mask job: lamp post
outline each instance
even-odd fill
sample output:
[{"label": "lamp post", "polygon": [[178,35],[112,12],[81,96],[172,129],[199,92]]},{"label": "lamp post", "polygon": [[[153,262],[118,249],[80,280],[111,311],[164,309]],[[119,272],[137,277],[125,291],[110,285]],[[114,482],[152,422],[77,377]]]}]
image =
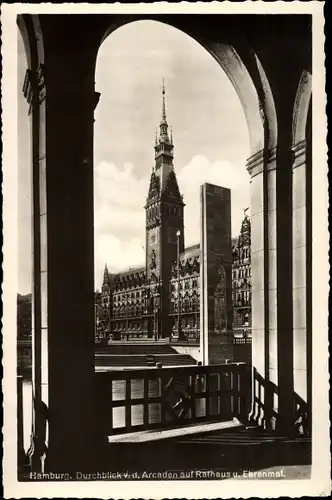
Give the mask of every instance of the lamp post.
[{"label": "lamp post", "polygon": [[128,319],[129,311],[129,306],[128,304],[129,300],[127,297],[126,306],[126,330],[125,334],[127,342],[129,339],[129,317]]},{"label": "lamp post", "polygon": [[181,232],[178,230],[176,234],[177,238],[177,272],[178,292],[178,316],[177,320],[178,332],[178,340],[182,340],[181,318],[180,309],[180,238]]}]

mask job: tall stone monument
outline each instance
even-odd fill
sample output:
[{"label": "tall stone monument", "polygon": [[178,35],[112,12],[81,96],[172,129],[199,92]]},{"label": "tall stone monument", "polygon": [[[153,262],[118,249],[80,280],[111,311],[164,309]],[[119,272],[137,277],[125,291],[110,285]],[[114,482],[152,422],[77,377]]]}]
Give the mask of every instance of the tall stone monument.
[{"label": "tall stone monument", "polygon": [[201,349],[203,364],[222,364],[233,361],[232,304],[232,256],[231,233],[231,193],[229,189],[205,183],[201,188],[201,248],[201,283],[200,312]]}]

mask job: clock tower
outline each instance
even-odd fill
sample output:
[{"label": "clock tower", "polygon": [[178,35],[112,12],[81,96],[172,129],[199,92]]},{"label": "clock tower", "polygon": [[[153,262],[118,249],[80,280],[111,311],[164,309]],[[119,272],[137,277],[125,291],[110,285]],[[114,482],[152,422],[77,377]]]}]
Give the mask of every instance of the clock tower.
[{"label": "clock tower", "polygon": [[[177,244],[181,254],[184,250],[184,206],[183,199],[179,189],[173,163],[173,154],[174,148],[172,134],[168,134],[168,125],[166,117],[165,88],[163,83],[162,90],[162,113],[159,132],[156,136],[155,147],[155,164],[152,171],[148,195],[145,206],[146,214],[146,273],[152,299],[151,303],[152,325],[150,325],[151,337],[157,338],[170,336],[171,331],[171,322],[169,316],[169,284],[172,266],[177,257]],[[179,230],[180,236],[176,237]]]}]

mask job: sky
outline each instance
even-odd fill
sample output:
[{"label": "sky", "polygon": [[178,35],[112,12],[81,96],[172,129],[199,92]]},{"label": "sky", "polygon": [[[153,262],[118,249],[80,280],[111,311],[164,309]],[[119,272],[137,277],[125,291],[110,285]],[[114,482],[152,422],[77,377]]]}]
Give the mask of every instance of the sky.
[{"label": "sky", "polygon": [[[99,50],[96,68],[96,90],[102,94],[95,112],[94,161],[95,237],[95,288],[100,288],[105,262],[112,273],[145,263],[145,216],[144,207],[154,160],[154,143],[161,116],[161,85],[164,78],[166,90],[166,108],[168,124],[173,130],[175,172],[185,204],[185,245],[199,243],[199,186],[207,182],[230,188],[232,200],[232,236],[239,234],[244,209],[250,205],[249,178],[245,165],[250,154],[248,129],[241,103],[229,79],[211,55],[193,39],[175,28],[153,21],[139,21],[127,25],[117,30],[106,39]],[[18,207],[19,293],[31,292],[31,174],[29,166],[30,148],[27,106],[21,91],[26,67],[21,38],[18,42],[18,103],[19,123]]]}]

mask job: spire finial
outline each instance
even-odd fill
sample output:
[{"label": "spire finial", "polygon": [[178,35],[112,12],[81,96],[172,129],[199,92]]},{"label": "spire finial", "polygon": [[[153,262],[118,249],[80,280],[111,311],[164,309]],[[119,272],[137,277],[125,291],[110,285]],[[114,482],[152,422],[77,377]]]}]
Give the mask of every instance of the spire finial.
[{"label": "spire finial", "polygon": [[162,80],[162,122],[166,123],[166,114],[165,97],[165,90],[164,77]]},{"label": "spire finial", "polygon": [[109,274],[108,270],[107,263],[105,263],[104,272],[103,279],[103,283],[105,284],[109,282]]}]

